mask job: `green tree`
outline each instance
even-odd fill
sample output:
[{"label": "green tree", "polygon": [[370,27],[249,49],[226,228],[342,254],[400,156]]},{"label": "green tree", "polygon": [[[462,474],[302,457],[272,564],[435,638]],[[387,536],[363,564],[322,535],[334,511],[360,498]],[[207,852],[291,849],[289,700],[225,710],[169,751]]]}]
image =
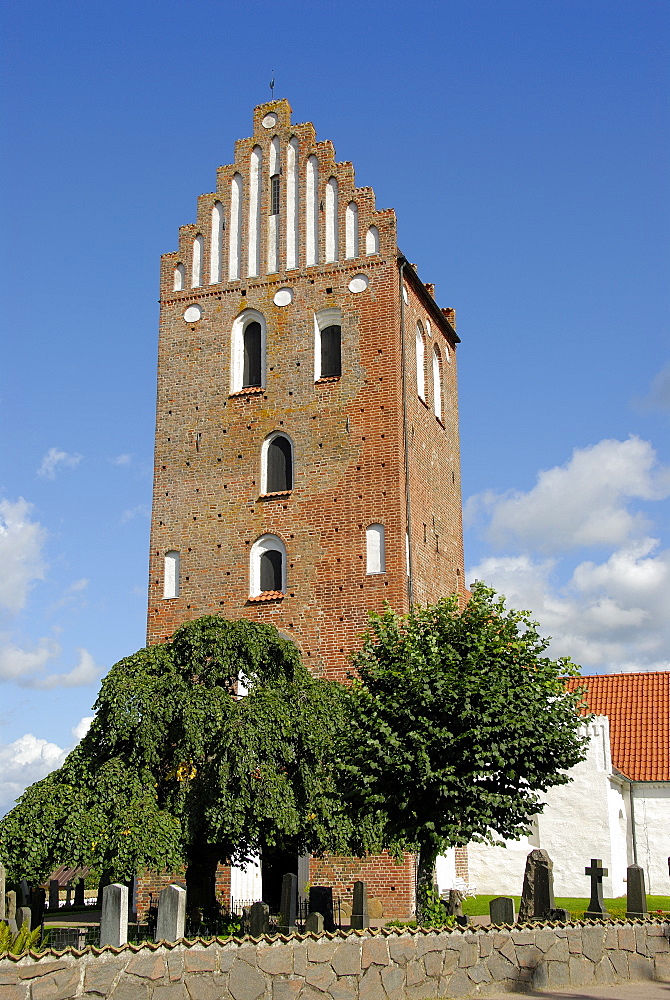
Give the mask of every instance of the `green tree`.
[{"label": "green tree", "polygon": [[[89,865],[100,875],[124,880],[141,868],[177,871],[185,865],[191,905],[211,906],[214,898],[214,874],[218,861],[243,861],[275,845],[301,852],[365,850],[361,837],[345,810],[338,788],[338,742],[347,725],[346,691],[341,685],[313,678],[301,662],[297,648],[269,625],[207,617],[183,625],[168,643],[143,649],[116,664],[103,681],[90,730],[59,769],[26,790],[15,808],[0,823],[0,852],[12,877],[40,881],[58,864]],[[235,695],[240,676],[249,691],[245,698]]]},{"label": "green tree", "polygon": [[510,838],[529,831],[529,820],[542,809],[537,792],[570,780],[564,771],[584,758],[584,740],[577,731],[584,720],[578,716],[579,693],[568,693],[561,678],[579,671],[567,658],[553,661],[542,655],[548,644],[525,613],[505,609],[504,599],[478,583],[466,607],[461,611],[455,596],[402,617],[389,610],[373,616],[361,650],[352,660],[356,671],[351,696],[360,736],[348,763],[350,796],[357,811],[374,816],[382,844],[394,850],[413,850],[419,853],[419,902],[430,899],[436,857],[446,849],[476,840]]}]

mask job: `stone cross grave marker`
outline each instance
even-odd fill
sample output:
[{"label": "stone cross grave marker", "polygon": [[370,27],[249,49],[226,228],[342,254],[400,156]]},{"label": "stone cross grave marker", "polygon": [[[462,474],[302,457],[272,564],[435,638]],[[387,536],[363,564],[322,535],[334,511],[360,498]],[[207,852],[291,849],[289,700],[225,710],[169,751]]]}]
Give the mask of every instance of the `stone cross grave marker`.
[{"label": "stone cross grave marker", "polygon": [[309,890],[309,896],[308,911],[314,913],[320,913],[323,917],[323,922],[324,930],[330,932],[334,932],[336,928],[334,920],[333,907],[333,898],[332,887],[318,886],[312,886]]},{"label": "stone cross grave marker", "polygon": [[57,911],[59,908],[59,903],[60,887],[57,879],[53,879],[49,881],[49,888],[48,907],[49,911]]},{"label": "stone cross grave marker", "polygon": [[507,897],[498,897],[491,900],[489,905],[491,925],[513,925],[516,920],[514,899]]},{"label": "stone cross grave marker", "polygon": [[350,919],[350,925],[352,929],[365,929],[369,927],[369,915],[367,897],[367,884],[363,881],[355,881],[353,887],[353,900],[352,911]]},{"label": "stone cross grave marker", "polygon": [[3,865],[0,863],[0,921],[5,920],[5,907],[6,871]]},{"label": "stone cross grave marker", "polygon": [[108,945],[119,947],[127,943],[128,917],[128,887],[118,883],[113,883],[105,886],[102,893],[102,907],[100,925],[100,946]]},{"label": "stone cross grave marker", "polygon": [[287,873],[283,876],[281,898],[279,924],[281,933],[288,934],[294,933],[296,929],[297,907],[297,884],[298,880],[296,874]]},{"label": "stone cross grave marker", "polygon": [[646,917],[648,912],[647,907],[644,871],[642,867],[636,864],[627,867],[627,906],[626,915],[628,919],[642,918]]},{"label": "stone cross grave marker", "polygon": [[252,937],[259,937],[270,932],[269,917],[269,905],[261,901],[256,901],[250,908],[249,922],[250,924],[250,933]]},{"label": "stone cross grave marker", "polygon": [[310,932],[319,934],[324,932],[324,916],[319,912],[310,912],[307,917],[305,923],[305,932]]},{"label": "stone cross grave marker", "polygon": [[609,915],[604,906],[602,879],[608,876],[608,869],[602,867],[602,859],[591,859],[591,865],[585,867],[585,874],[591,877],[591,895],[589,906],[584,915],[586,918],[601,919],[608,917]]},{"label": "stone cross grave marker", "polygon": [[185,931],[186,907],[186,890],[182,887],[175,884],[171,884],[159,893],[158,910],[155,932],[155,941],[175,942],[183,938]]},{"label": "stone cross grave marker", "polygon": [[555,909],[553,882],[553,863],[544,849],[533,849],[527,856],[519,915],[519,922],[548,919],[549,913]]}]

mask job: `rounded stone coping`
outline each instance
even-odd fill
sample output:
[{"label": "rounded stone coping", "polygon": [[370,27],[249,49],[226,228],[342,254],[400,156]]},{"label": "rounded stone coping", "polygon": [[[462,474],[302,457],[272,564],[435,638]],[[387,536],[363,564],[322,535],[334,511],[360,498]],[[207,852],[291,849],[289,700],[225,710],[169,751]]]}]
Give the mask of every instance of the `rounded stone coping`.
[{"label": "rounded stone coping", "polygon": [[30,951],[17,955],[0,951],[0,959],[28,965],[27,959],[37,962],[45,958],[82,957],[88,955],[100,956],[107,954],[119,955],[128,952],[135,954],[145,951],[154,953],[162,949],[172,951],[177,948],[207,948],[216,946],[235,945],[239,947],[246,945],[265,943],[269,945],[321,940],[344,940],[354,938],[383,938],[407,936],[411,937],[444,934],[484,934],[545,929],[598,926],[605,928],[614,926],[667,925],[670,936],[670,915],[641,919],[612,918],[607,920],[585,919],[564,922],[538,921],[501,925],[474,925],[450,927],[393,927],[341,930],[317,933],[267,934],[257,937],[249,935],[240,936],[183,938],[173,942],[165,941],[155,942],[147,941],[140,944],[127,943],[119,947],[108,945],[101,947],[90,945],[81,950],[69,946],[62,950],[48,949],[38,952]]}]

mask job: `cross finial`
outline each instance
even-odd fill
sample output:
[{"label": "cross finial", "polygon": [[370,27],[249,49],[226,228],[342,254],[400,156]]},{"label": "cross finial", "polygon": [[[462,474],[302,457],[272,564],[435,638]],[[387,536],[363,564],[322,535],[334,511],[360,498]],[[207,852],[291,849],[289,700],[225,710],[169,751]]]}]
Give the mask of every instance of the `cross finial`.
[{"label": "cross finial", "polygon": [[273,69],[273,73],[271,81],[270,80],[271,99],[274,99],[274,88],[275,84],[274,71]]}]

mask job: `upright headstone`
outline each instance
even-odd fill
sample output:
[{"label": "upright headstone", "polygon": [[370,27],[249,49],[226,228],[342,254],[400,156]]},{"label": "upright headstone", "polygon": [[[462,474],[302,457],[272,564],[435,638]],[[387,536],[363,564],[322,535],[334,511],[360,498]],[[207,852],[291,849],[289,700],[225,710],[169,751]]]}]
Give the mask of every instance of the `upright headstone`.
[{"label": "upright headstone", "polygon": [[32,929],[36,928],[43,922],[46,903],[46,891],[42,888],[38,886],[33,888],[30,894],[30,901],[29,905],[32,913]]},{"label": "upright headstone", "polygon": [[30,906],[21,906],[16,908],[16,926],[19,931],[26,923],[29,930],[36,929],[34,928],[40,925],[34,922],[32,911]]},{"label": "upright headstone", "polygon": [[128,887],[118,883],[113,883],[105,886],[102,893],[102,907],[100,925],[100,946],[108,945],[119,947],[127,943],[128,919]]},{"label": "upright headstone", "polygon": [[17,893],[13,890],[11,890],[6,893],[6,912],[5,919],[9,926],[10,930],[13,934],[17,934],[17,925],[16,921],[17,907]]},{"label": "upright headstone", "polygon": [[159,896],[158,911],[155,934],[155,940],[173,942],[180,940],[184,937],[186,913],[186,890],[182,887],[175,884],[171,884],[160,892]]},{"label": "upright headstone", "polygon": [[458,917],[463,915],[462,906],[463,894],[459,889],[450,888],[445,903],[445,907],[448,916]]},{"label": "upright headstone", "polygon": [[306,919],[304,928],[305,932],[310,932],[319,934],[324,932],[324,916],[319,912],[314,911],[309,913]]},{"label": "upright headstone", "polygon": [[259,937],[270,932],[269,919],[269,907],[265,902],[257,901],[251,906],[249,919],[250,925],[250,934],[254,937]]},{"label": "upright headstone", "polygon": [[298,880],[295,874],[288,873],[283,876],[281,898],[279,921],[279,926],[282,933],[287,934],[293,933],[296,929],[297,907],[297,884]]},{"label": "upright headstone", "polygon": [[0,920],[4,920],[6,907],[5,899],[6,879],[6,871],[3,865],[0,863]]},{"label": "upright headstone", "polygon": [[585,918],[600,919],[610,917],[604,905],[602,879],[608,875],[608,869],[602,867],[602,859],[591,859],[591,865],[585,868],[585,874],[590,876],[591,884],[591,896],[588,909],[584,914]]},{"label": "upright headstone", "polygon": [[533,849],[527,856],[520,908],[518,918],[519,922],[538,920],[551,919],[555,909],[553,885],[553,864],[547,852],[542,849]]},{"label": "upright headstone", "polygon": [[58,879],[53,879],[49,881],[49,898],[48,907],[49,911],[57,911],[59,908],[60,887]]},{"label": "upright headstone", "polygon": [[72,880],[68,880],[66,884],[66,898],[65,903],[66,907],[70,907],[72,904]]},{"label": "upright headstone", "polygon": [[324,930],[330,932],[334,932],[336,928],[334,920],[333,905],[333,894],[332,887],[318,886],[312,886],[309,890],[308,912],[320,913],[323,917]]},{"label": "upright headstone", "polygon": [[363,881],[355,881],[353,887],[353,901],[350,925],[352,929],[365,929],[369,927],[369,915],[367,897],[367,884]]},{"label": "upright headstone", "polygon": [[492,925],[511,925],[515,923],[515,905],[513,899],[508,897],[498,897],[493,899],[489,902],[490,920]]},{"label": "upright headstone", "polygon": [[17,894],[17,906],[26,906],[31,904],[31,891],[26,879],[22,879],[19,884],[19,888]]},{"label": "upright headstone", "polygon": [[647,907],[645,883],[644,871],[641,866],[634,864],[627,868],[627,907],[626,916],[630,919],[641,919],[647,916],[648,911]]},{"label": "upright headstone", "polygon": [[75,907],[83,907],[85,904],[85,880],[81,878],[77,880],[75,885],[74,902]]}]

